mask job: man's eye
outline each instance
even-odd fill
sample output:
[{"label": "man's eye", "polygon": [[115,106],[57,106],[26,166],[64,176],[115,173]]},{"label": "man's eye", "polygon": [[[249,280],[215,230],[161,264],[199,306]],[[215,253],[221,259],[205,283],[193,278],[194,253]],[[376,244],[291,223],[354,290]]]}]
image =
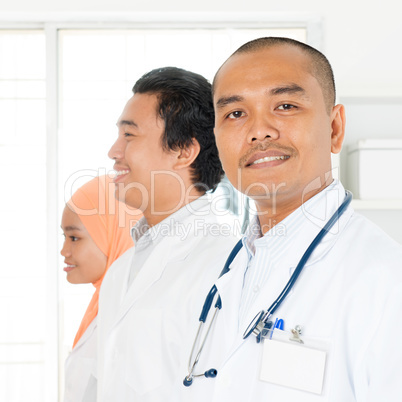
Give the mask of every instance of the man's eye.
[{"label": "man's eye", "polygon": [[240,111],[235,111],[231,113],[228,116],[228,118],[233,119],[237,119],[244,116],[245,114],[244,112]]},{"label": "man's eye", "polygon": [[129,137],[133,135],[129,133],[124,133],[124,137]]},{"label": "man's eye", "polygon": [[290,110],[296,107],[290,104],[282,104],[284,105],[280,105],[277,109],[282,110]]},{"label": "man's eye", "polygon": [[78,237],[72,236],[70,236],[70,239],[74,242],[78,240]]}]

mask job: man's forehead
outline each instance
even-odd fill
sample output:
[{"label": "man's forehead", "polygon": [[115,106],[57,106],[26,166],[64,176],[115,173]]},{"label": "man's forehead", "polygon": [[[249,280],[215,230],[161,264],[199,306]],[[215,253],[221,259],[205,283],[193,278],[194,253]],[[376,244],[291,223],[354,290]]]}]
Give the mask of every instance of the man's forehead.
[{"label": "man's forehead", "polygon": [[287,45],[276,45],[265,48],[233,54],[229,59],[228,58],[218,71],[215,78],[216,83],[223,76],[230,73],[234,73],[239,70],[243,71],[248,69],[259,68],[266,66],[268,68],[271,66],[276,65],[289,66],[289,68],[295,68],[302,70],[310,71],[311,59],[299,49],[295,47]]},{"label": "man's forehead", "polygon": [[247,86],[252,82],[258,82],[260,79],[264,85],[275,87],[287,87],[289,82],[293,85],[298,85],[303,88],[301,77],[308,75],[315,80],[317,80],[311,71],[311,65],[307,56],[298,49],[287,46],[278,45],[271,48],[257,50],[233,55],[222,66],[215,77],[214,88],[214,100],[215,102],[222,92],[231,91],[231,88],[239,88],[247,90]]},{"label": "man's forehead", "polygon": [[164,122],[159,113],[158,104],[158,100],[157,95],[150,93],[136,93],[128,100],[123,110],[116,123],[116,127],[129,126],[136,128],[140,127],[144,121],[144,117],[151,119],[155,121],[157,125],[164,125]]}]

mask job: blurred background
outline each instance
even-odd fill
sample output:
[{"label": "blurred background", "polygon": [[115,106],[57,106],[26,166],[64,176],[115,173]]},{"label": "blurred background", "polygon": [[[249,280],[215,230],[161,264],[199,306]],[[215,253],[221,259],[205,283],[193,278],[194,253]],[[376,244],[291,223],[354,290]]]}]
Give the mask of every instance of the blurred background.
[{"label": "blurred background", "polygon": [[[63,364],[93,291],[92,285],[71,285],[66,282],[60,250],[63,239],[60,227],[62,208],[76,188],[96,175],[111,172],[113,164],[106,155],[117,134],[115,123],[131,93],[132,86],[141,75],[154,68],[170,65],[192,70],[212,80],[217,69],[235,49],[248,40],[263,36],[286,36],[306,42],[324,52],[331,62],[335,73],[338,102],[346,105],[347,133],[341,157],[334,157],[335,174],[355,195],[354,208],[378,224],[395,240],[402,243],[402,123],[402,54],[400,50],[402,27],[396,2],[389,0],[381,2],[340,0],[335,3],[320,0],[290,1],[280,3],[263,0],[230,0],[191,2],[180,0],[163,1],[93,0],[16,0],[12,2],[0,0],[0,164],[1,168],[0,227],[1,262],[0,269],[0,402],[60,402],[63,389]],[[226,183],[214,196],[229,192],[236,202],[230,203],[232,213],[221,214],[231,222],[245,220],[241,199]]]}]

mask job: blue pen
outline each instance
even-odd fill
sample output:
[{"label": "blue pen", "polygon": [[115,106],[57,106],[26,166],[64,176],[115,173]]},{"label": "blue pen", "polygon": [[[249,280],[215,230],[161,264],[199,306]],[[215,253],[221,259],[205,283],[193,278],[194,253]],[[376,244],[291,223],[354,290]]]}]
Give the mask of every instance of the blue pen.
[{"label": "blue pen", "polygon": [[272,339],[272,336],[275,329],[277,328],[281,330],[284,330],[284,321],[285,320],[276,318],[275,322],[270,335],[270,339]]},{"label": "blue pen", "polygon": [[279,319],[275,324],[275,328],[277,328],[281,330],[284,330],[284,321],[283,319]]}]

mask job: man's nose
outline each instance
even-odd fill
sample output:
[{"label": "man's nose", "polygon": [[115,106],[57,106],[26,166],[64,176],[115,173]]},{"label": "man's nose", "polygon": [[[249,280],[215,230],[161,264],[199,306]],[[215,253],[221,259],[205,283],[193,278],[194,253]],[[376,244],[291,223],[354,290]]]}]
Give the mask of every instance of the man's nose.
[{"label": "man's nose", "polygon": [[265,141],[266,139],[277,140],[280,136],[279,130],[276,126],[274,118],[270,118],[270,116],[261,113],[261,114],[254,117],[251,124],[247,137],[247,141],[251,144],[253,143]]},{"label": "man's nose", "polygon": [[123,159],[124,155],[124,139],[119,136],[110,149],[108,153],[108,156],[109,158],[114,160]]}]

